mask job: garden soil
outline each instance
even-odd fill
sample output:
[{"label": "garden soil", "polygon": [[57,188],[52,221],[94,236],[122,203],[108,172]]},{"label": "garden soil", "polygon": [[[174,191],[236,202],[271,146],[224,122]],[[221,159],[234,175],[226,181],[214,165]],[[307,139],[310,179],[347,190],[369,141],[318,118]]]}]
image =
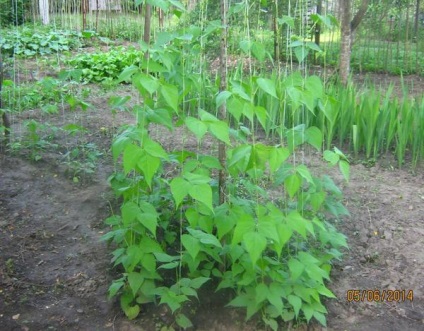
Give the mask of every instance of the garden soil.
[{"label": "garden soil", "polygon": [[[61,161],[63,155],[45,152],[42,159],[36,162],[27,157],[2,151],[0,155],[0,331],[65,330],[177,330],[168,311],[161,306],[145,306],[137,320],[128,321],[121,311],[117,299],[107,299],[107,290],[112,280],[120,275],[110,267],[111,248],[99,238],[108,231],[103,222],[118,205],[107,183],[107,178],[113,171],[108,149],[117,124],[129,123],[132,119],[124,112],[112,117],[106,106],[108,96],[99,94],[91,102],[95,108],[85,113],[58,116],[56,125],[62,125],[79,115],[90,130],[89,141],[97,144],[104,154],[95,174],[80,178],[76,184]],[[329,287],[337,298],[325,300],[328,312],[326,328],[313,323],[309,325],[282,325],[281,330],[346,330],[353,331],[424,330],[424,172],[422,168],[413,173],[407,169],[397,169],[391,155],[376,163],[352,164],[350,181],[346,184],[337,172],[327,168],[316,153],[308,152],[303,159],[315,174],[330,173],[344,192],[344,202],[351,214],[335,225],[348,237],[349,250],[345,250],[343,260],[335,262]],[[187,312],[194,324],[193,330],[264,330],[257,318],[245,323],[243,311],[223,307],[229,300],[229,293],[216,293],[206,290],[200,294],[200,303],[193,303]],[[377,303],[369,293],[400,290],[413,295],[396,301],[387,299]],[[171,133],[157,132],[167,148],[173,148],[178,132]],[[352,290],[359,290],[360,300],[356,303],[348,293]],[[24,113],[13,119],[17,126],[28,115]],[[422,82],[415,80],[415,89]],[[58,140],[58,144],[72,143]]]}]

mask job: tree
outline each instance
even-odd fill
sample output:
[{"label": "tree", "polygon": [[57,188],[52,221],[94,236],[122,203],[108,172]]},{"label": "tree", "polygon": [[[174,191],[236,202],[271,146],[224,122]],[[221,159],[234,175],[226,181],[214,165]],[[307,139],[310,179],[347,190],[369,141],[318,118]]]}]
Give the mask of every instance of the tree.
[{"label": "tree", "polygon": [[46,25],[50,23],[49,12],[49,1],[47,0],[39,0],[39,9],[42,21],[43,24]]},{"label": "tree", "polygon": [[350,63],[353,40],[354,33],[363,19],[368,9],[369,4],[369,0],[362,0],[359,8],[352,20],[352,0],[340,0],[340,7],[341,15],[340,19],[341,23],[341,40],[340,59],[339,63],[340,77],[341,82],[345,85],[347,84],[350,71]]}]

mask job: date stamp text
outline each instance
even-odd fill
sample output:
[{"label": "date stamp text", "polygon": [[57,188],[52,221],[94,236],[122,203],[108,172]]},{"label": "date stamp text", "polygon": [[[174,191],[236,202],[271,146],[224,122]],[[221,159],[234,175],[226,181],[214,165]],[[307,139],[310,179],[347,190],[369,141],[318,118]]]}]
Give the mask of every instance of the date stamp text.
[{"label": "date stamp text", "polygon": [[414,297],[413,290],[385,290],[373,289],[375,290],[367,289],[360,290],[356,289],[351,289],[346,291],[346,300],[349,302],[403,302],[408,301],[412,302]]}]

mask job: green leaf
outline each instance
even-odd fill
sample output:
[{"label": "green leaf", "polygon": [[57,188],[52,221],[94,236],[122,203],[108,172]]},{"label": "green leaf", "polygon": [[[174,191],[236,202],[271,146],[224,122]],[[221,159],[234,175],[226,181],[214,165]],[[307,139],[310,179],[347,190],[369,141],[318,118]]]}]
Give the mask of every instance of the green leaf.
[{"label": "green leaf", "polygon": [[180,259],[180,256],[171,256],[165,253],[155,252],[154,255],[155,256],[157,261],[159,262],[166,263],[175,261]]},{"label": "green leaf", "polygon": [[205,156],[200,156],[200,158],[199,159],[201,164],[206,167],[212,169],[222,169],[222,167],[220,163],[218,158],[213,156],[207,155],[203,155]]},{"label": "green leaf", "polygon": [[149,155],[167,160],[168,159],[168,155],[161,145],[153,140],[145,138],[143,142],[143,146],[145,150]]},{"label": "green leaf", "polygon": [[195,134],[198,140],[201,140],[207,131],[207,125],[200,120],[197,119],[193,117],[188,116],[185,120],[185,123],[188,129]]},{"label": "green leaf", "polygon": [[201,120],[207,122],[215,122],[219,121],[217,117],[210,113],[202,109],[199,109],[198,112]]},{"label": "green leaf", "polygon": [[238,307],[247,307],[249,303],[250,300],[252,299],[245,294],[241,294],[237,296],[227,304],[227,306]]},{"label": "green leaf", "polygon": [[314,147],[319,151],[321,150],[322,144],[323,139],[321,131],[316,127],[312,127],[314,126],[307,128],[305,132],[305,141]]},{"label": "green leaf", "polygon": [[268,295],[267,297],[270,303],[276,308],[280,314],[283,309],[284,305],[283,304],[282,297],[286,296],[284,289],[282,285],[276,282],[272,282],[269,286],[269,290]]},{"label": "green leaf", "polygon": [[296,57],[300,64],[306,58],[309,53],[309,48],[303,46],[299,46],[294,48],[294,52]]},{"label": "green leaf", "polygon": [[181,241],[183,245],[190,255],[192,256],[193,260],[195,260],[200,250],[200,243],[198,239],[188,234],[183,234],[181,238]]},{"label": "green leaf", "polygon": [[251,49],[252,53],[256,59],[257,59],[261,62],[263,62],[265,60],[266,52],[264,45],[262,43],[254,42],[253,42],[251,46]]},{"label": "green leaf", "polygon": [[214,221],[218,231],[218,237],[220,240],[224,237],[223,236],[230,232],[234,227],[236,223],[236,221],[235,217],[234,217],[223,215],[216,214],[215,217],[215,221]]},{"label": "green leaf", "polygon": [[275,147],[270,150],[269,159],[269,164],[271,173],[273,173],[278,170],[283,163],[290,155],[290,153],[288,149],[283,147]]},{"label": "green leaf", "polygon": [[180,308],[182,303],[188,300],[187,296],[183,295],[178,295],[167,288],[162,295],[161,298],[160,304],[167,304],[173,313],[178,309]]},{"label": "green leaf", "polygon": [[248,232],[250,233],[246,233],[243,237],[243,242],[250,256],[253,265],[255,265],[257,261],[265,249],[267,244],[266,238],[262,235],[257,232]]},{"label": "green leaf", "polygon": [[184,6],[180,1],[176,0],[167,0],[170,4],[177,8],[182,12],[186,12],[186,10]]},{"label": "green leaf", "polygon": [[227,100],[227,109],[229,113],[233,116],[237,123],[238,121],[239,123],[242,114],[243,104],[238,97],[234,96]]},{"label": "green leaf", "polygon": [[175,261],[175,262],[166,263],[158,267],[160,268],[157,269],[164,269],[168,270],[177,268],[178,267],[180,263],[179,261]]},{"label": "green leaf", "polygon": [[183,314],[181,313],[176,316],[176,322],[181,328],[185,329],[193,327],[193,326],[192,322]]},{"label": "green leaf", "polygon": [[210,185],[206,184],[198,184],[200,185],[195,185],[190,188],[188,194],[194,199],[198,201],[203,203],[211,212],[213,212],[212,197],[212,189]]},{"label": "green leaf", "polygon": [[296,211],[291,211],[287,216],[287,225],[293,230],[299,233],[302,237],[306,239],[306,229],[310,234],[314,235],[314,230],[312,222],[311,222],[300,215],[300,213]]},{"label": "green leaf", "polygon": [[292,28],[293,30],[295,27],[295,22],[294,17],[286,15],[283,15],[282,18],[278,18],[278,20],[277,20],[280,25],[285,24]]},{"label": "green leaf", "polygon": [[313,179],[311,174],[309,170],[305,165],[302,164],[296,167],[296,172],[304,178],[309,183],[313,183]]},{"label": "green leaf", "polygon": [[190,282],[190,286],[195,289],[199,289],[203,284],[210,280],[210,278],[206,277],[199,277],[192,279]]},{"label": "green leaf", "polygon": [[267,124],[267,118],[268,114],[266,109],[264,107],[260,106],[256,106],[254,109],[255,114],[257,117],[263,129],[266,130]]},{"label": "green leaf", "polygon": [[125,147],[123,155],[123,165],[125,174],[127,174],[131,171],[135,169],[137,163],[140,159],[143,156],[144,152],[142,148],[138,146],[133,144],[130,144]]},{"label": "green leaf", "polygon": [[266,284],[262,283],[260,283],[256,286],[255,291],[255,300],[257,304],[258,304],[266,300],[269,294],[269,290]]},{"label": "green leaf", "polygon": [[160,159],[157,157],[152,156],[148,154],[144,154],[139,160],[137,164],[138,167],[142,170],[145,177],[146,182],[149,186],[151,189],[152,180],[154,176],[159,168],[161,163]]},{"label": "green leaf", "polygon": [[222,248],[222,246],[218,239],[213,235],[208,233],[202,232],[204,231],[188,228],[189,233],[193,235],[195,238],[199,239],[200,242],[207,245],[212,245],[219,248]]},{"label": "green leaf", "polygon": [[232,242],[233,246],[243,241],[244,234],[254,231],[256,225],[251,215],[247,214],[243,214],[238,218],[234,232]]},{"label": "green leaf", "polygon": [[246,159],[249,158],[252,150],[252,146],[249,144],[245,144],[247,145],[241,145],[236,148],[232,150],[231,157],[229,161],[228,167],[231,167],[237,163],[241,160],[243,160],[242,165],[244,166],[241,170],[245,169],[246,165]]},{"label": "green leaf", "polygon": [[277,97],[275,82],[269,79],[261,78],[257,79],[257,81],[259,88],[260,88],[266,93],[278,99],[278,95]]},{"label": "green leaf", "polygon": [[275,251],[277,252],[278,256],[280,256],[285,245],[289,240],[291,237],[293,233],[292,229],[287,226],[286,224],[282,223],[278,224],[277,225],[277,235],[278,233],[279,240],[273,243],[274,248],[275,246]]},{"label": "green leaf", "polygon": [[231,96],[232,96],[232,93],[229,91],[222,91],[217,95],[216,100],[216,107],[218,108],[224,104],[227,99]]},{"label": "green leaf", "polygon": [[141,213],[141,209],[140,208],[136,203],[129,201],[128,200],[121,208],[121,209],[123,224],[127,226],[136,219],[139,214]]},{"label": "green leaf", "polygon": [[306,78],[305,85],[306,89],[307,89],[312,92],[316,97],[317,98],[322,98],[324,93],[324,88],[322,80],[317,76],[315,75],[313,75]]},{"label": "green leaf", "polygon": [[211,178],[207,175],[206,175],[195,173],[188,172],[184,174],[184,178],[187,180],[193,185],[205,184],[209,184],[211,180]]},{"label": "green leaf", "polygon": [[296,316],[296,318],[298,317],[300,309],[302,306],[302,300],[298,296],[290,295],[287,298],[288,301],[292,306],[295,312]]},{"label": "green leaf", "polygon": [[163,97],[168,105],[176,112],[178,112],[179,96],[177,87],[173,85],[161,85],[160,92],[160,93]]},{"label": "green leaf", "polygon": [[339,164],[339,168],[344,177],[346,181],[349,181],[350,175],[350,166],[348,162],[344,160],[340,160]]},{"label": "green leaf", "polygon": [[278,324],[276,320],[272,318],[269,318],[263,317],[263,320],[267,326],[268,325],[273,331],[278,331]]},{"label": "green leaf", "polygon": [[228,124],[222,121],[214,121],[209,124],[209,128],[211,133],[218,139],[229,145],[231,144],[229,138],[229,129]]},{"label": "green leaf", "polygon": [[318,320],[318,322],[325,327],[326,327],[326,319],[325,315],[319,312],[315,311],[313,314],[313,317]]},{"label": "green leaf", "polygon": [[140,288],[143,282],[144,282],[144,278],[140,273],[136,272],[130,272],[128,275],[128,281],[134,297],[135,297],[137,292]]},{"label": "green leaf", "polygon": [[311,306],[305,303],[305,304],[302,305],[302,310],[307,321],[308,322],[309,322],[313,315],[315,311],[314,310]]},{"label": "green leaf", "polygon": [[327,288],[323,285],[317,287],[317,290],[319,293],[320,294],[330,298],[336,298],[336,296]]},{"label": "green leaf", "polygon": [[133,305],[135,306],[130,306],[122,307],[123,310],[128,319],[131,320],[135,319],[139,314],[140,313],[140,309],[139,305]]},{"label": "green leaf", "polygon": [[121,296],[120,301],[121,307],[125,314],[130,320],[136,318],[138,315],[140,311],[140,307],[137,305],[131,306],[131,304],[134,299],[133,295],[129,292],[126,292],[122,295]]},{"label": "green leaf", "polygon": [[171,190],[172,195],[175,201],[176,209],[180,205],[184,198],[188,195],[191,188],[192,188],[192,184],[191,184],[182,178],[181,177],[177,177],[172,180],[170,184]]},{"label": "green leaf", "polygon": [[297,280],[303,272],[305,269],[305,267],[303,263],[302,263],[298,260],[294,258],[291,258],[288,262],[289,269],[291,273],[291,279],[293,280]]},{"label": "green leaf", "polygon": [[326,150],[323,155],[324,159],[330,163],[332,165],[334,165],[339,161],[340,157],[340,156],[333,152],[328,150]]},{"label": "green leaf", "polygon": [[305,43],[305,46],[310,49],[318,52],[322,52],[322,50],[316,43],[309,41]]},{"label": "green leaf", "polygon": [[117,281],[113,281],[113,282],[110,286],[108,290],[108,297],[111,298],[116,295],[119,290],[123,287],[124,283],[122,280],[115,280]]},{"label": "green leaf", "polygon": [[319,192],[313,193],[310,195],[310,203],[314,211],[317,212],[319,211],[321,207],[324,202],[326,197],[326,193],[323,191]]},{"label": "green leaf", "polygon": [[300,188],[302,182],[300,177],[295,173],[296,174],[289,175],[284,181],[284,185],[287,192],[291,198],[293,198]]},{"label": "green leaf", "polygon": [[276,224],[272,219],[263,217],[264,218],[259,218],[257,228],[259,233],[263,235],[265,237],[270,239],[274,241],[279,241]]},{"label": "green leaf", "polygon": [[157,109],[151,110],[149,109],[146,114],[146,117],[149,122],[160,124],[165,126],[172,131],[173,129],[173,125],[172,118],[169,111],[166,109]]},{"label": "green leaf", "polygon": [[148,229],[153,235],[156,239],[156,235],[157,221],[157,216],[156,214],[146,213],[141,213],[143,214],[139,214],[137,217],[140,223]]},{"label": "green leaf", "polygon": [[156,78],[154,78],[151,76],[144,73],[139,73],[135,75],[134,74],[132,81],[134,85],[139,91],[143,96],[144,94],[144,90],[145,90],[151,95],[156,92],[159,88],[160,85]]},{"label": "green leaf", "polygon": [[146,0],[144,1],[152,6],[154,6],[160,8],[164,11],[166,12],[168,10],[169,6],[169,1],[167,0]]},{"label": "green leaf", "polygon": [[119,75],[118,80],[118,82],[128,81],[134,74],[140,71],[140,68],[134,65],[131,66],[127,67],[123,70],[123,72]]}]

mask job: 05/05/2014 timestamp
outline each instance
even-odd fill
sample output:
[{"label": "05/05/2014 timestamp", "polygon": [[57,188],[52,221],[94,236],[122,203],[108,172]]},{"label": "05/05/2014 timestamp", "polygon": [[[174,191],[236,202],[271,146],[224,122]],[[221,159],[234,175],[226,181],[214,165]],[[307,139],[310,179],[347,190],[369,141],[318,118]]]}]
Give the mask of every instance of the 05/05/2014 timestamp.
[{"label": "05/05/2014 timestamp", "polygon": [[373,289],[375,290],[368,289],[358,290],[352,289],[346,291],[346,300],[349,302],[400,302],[411,301],[412,303],[414,297],[413,290],[383,290]]}]

